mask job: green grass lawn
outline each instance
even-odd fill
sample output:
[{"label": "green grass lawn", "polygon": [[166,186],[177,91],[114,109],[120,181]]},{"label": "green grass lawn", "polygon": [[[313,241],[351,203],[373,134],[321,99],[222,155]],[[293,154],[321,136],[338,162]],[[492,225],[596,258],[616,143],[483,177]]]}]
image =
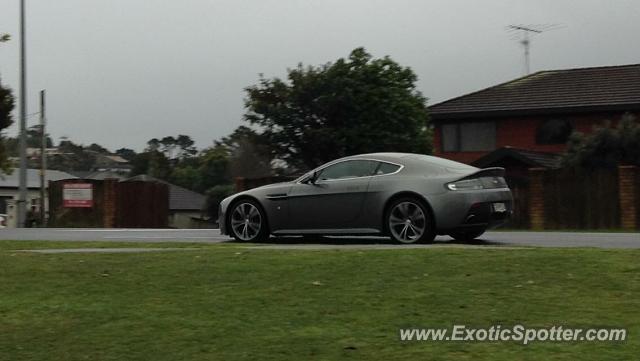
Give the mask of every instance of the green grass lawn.
[{"label": "green grass lawn", "polygon": [[[237,245],[198,245],[200,250],[131,254],[35,254],[18,252],[14,249],[57,247],[117,247],[114,243],[89,243],[0,242],[0,360],[327,360],[350,359],[375,360],[623,360],[636,358],[640,345],[640,250],[434,248],[395,250],[338,250],[316,251],[247,249]],[[563,326],[579,328],[618,327],[628,328],[628,340],[621,343],[536,343],[526,346],[513,342],[399,342],[399,327],[451,327],[454,323],[478,327],[522,324],[529,327]],[[194,247],[188,244],[163,244],[159,247]],[[128,244],[135,247],[159,245]]]}]

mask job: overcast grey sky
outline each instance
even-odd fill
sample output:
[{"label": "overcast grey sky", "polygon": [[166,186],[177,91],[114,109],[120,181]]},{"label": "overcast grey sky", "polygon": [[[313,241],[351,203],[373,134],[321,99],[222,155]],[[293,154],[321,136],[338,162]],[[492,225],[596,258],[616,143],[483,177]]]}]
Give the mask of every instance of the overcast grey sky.
[{"label": "overcast grey sky", "polygon": [[[191,135],[202,149],[242,124],[244,87],[256,83],[259,72],[268,77],[284,76],[287,68],[300,62],[317,65],[346,56],[354,47],[363,46],[376,57],[387,55],[414,70],[419,78],[419,87],[431,104],[520,76],[524,72],[522,49],[505,29],[508,24],[560,24],[564,27],[534,37],[532,47],[532,70],[640,63],[640,1],[634,0],[308,0],[27,0],[29,113],[37,112],[38,90],[47,88],[50,132],[56,141],[63,135],[86,145],[95,142],[114,150],[123,146],[141,150],[149,138],[181,134]],[[0,45],[0,74],[3,83],[18,92],[18,32],[19,0],[0,0],[0,33],[11,33],[13,41]],[[29,125],[37,123],[37,117],[31,117]],[[18,131],[15,123],[9,133]]]}]

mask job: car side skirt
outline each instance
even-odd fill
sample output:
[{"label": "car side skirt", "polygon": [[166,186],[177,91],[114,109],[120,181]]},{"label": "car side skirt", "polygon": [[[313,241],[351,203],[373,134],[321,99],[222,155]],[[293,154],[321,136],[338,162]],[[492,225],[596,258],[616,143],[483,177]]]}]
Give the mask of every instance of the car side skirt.
[{"label": "car side skirt", "polygon": [[292,235],[309,234],[332,235],[346,235],[379,234],[382,232],[376,229],[370,228],[345,228],[343,229],[288,229],[280,230],[272,232],[272,234],[277,235]]}]

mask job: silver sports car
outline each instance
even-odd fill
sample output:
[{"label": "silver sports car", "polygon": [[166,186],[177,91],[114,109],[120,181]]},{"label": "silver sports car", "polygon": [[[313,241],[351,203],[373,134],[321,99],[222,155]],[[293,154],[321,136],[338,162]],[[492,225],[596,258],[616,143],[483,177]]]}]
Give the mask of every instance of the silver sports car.
[{"label": "silver sports car", "polygon": [[220,202],[219,223],[222,234],[228,234],[240,241],[261,241],[272,235],[387,235],[397,242],[406,243],[431,242],[436,235],[447,234],[458,240],[471,240],[482,234],[485,230],[502,224],[512,212],[512,195],[503,177],[505,169],[499,168],[480,169],[460,163],[432,156],[401,153],[376,153],[346,157],[327,163],[290,182],[269,185],[234,194]]}]

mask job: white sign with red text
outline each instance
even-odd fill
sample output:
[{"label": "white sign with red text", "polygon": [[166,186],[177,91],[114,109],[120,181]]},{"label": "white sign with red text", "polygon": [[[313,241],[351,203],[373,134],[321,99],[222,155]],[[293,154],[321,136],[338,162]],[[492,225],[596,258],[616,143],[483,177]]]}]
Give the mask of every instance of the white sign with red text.
[{"label": "white sign with red text", "polygon": [[63,207],[70,208],[88,208],[93,207],[93,185],[89,183],[65,183],[63,186]]}]

